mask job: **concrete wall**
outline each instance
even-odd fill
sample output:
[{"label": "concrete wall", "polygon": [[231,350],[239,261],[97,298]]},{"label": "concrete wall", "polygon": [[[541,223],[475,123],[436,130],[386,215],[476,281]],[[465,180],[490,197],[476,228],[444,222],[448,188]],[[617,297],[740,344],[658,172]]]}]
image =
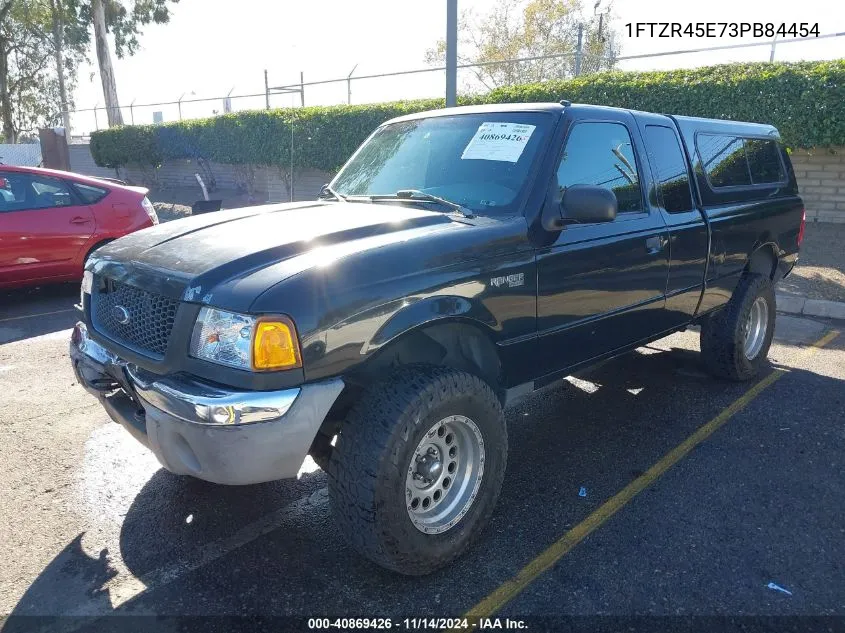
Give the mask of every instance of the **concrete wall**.
[{"label": "concrete wall", "polygon": [[[200,191],[194,174],[199,173],[206,180],[206,176],[196,161],[188,159],[167,161],[158,169],[142,169],[135,167],[121,168],[117,175],[114,169],[101,168],[95,164],[88,144],[75,144],[70,146],[71,171],[93,176],[117,177],[130,183],[161,188],[191,188]],[[210,162],[209,167],[216,181],[218,189],[229,191],[240,190],[250,190],[259,199],[271,202],[288,201],[290,197],[286,175],[279,168],[258,166],[237,166]],[[307,200],[316,198],[322,185],[330,181],[331,175],[316,169],[295,170],[293,186],[295,200]]]},{"label": "concrete wall", "polygon": [[826,149],[808,150],[797,150],[792,153],[791,158],[795,171],[800,193],[804,201],[808,221],[845,223],[845,147],[836,147],[833,151]]},{"label": "concrete wall", "polygon": [[[791,156],[801,194],[805,202],[808,221],[845,223],[845,146],[828,150],[796,150]],[[273,202],[290,200],[290,195],[284,174],[278,168],[262,167],[242,167],[212,163],[210,167],[220,189],[233,190],[251,186],[257,198]],[[196,162],[191,160],[168,161],[160,169],[143,171],[136,168],[120,169],[120,177],[133,183],[150,185],[153,177],[161,187],[185,187],[198,188],[194,174],[202,172]],[[297,170],[294,180],[294,200],[314,199],[323,184],[330,180],[331,175],[317,170]],[[98,167],[91,156],[89,145],[70,145],[71,170],[90,175],[115,177],[115,170]]]},{"label": "concrete wall", "polygon": [[70,165],[71,171],[85,175],[96,177],[106,177],[115,178],[116,174],[114,169],[103,168],[96,165],[90,151],[90,146],[87,144],[69,144],[68,148]]}]

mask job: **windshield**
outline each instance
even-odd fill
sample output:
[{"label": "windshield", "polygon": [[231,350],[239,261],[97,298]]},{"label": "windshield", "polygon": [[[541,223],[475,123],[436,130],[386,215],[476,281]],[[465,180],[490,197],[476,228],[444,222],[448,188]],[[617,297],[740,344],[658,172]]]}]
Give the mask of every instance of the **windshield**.
[{"label": "windshield", "polygon": [[494,113],[443,116],[400,122],[383,126],[363,145],[343,168],[331,184],[332,189],[344,196],[393,195],[402,190],[415,190],[447,199],[481,214],[516,212],[521,204],[529,171],[553,122],[552,114],[533,112]]}]

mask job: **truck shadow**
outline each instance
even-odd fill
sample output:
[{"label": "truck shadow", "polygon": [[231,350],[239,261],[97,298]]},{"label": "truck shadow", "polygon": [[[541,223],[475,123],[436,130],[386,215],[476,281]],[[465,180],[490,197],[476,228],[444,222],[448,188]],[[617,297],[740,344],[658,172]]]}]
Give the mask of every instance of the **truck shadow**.
[{"label": "truck shadow", "polygon": [[[490,526],[471,549],[450,567],[424,578],[408,578],[387,572],[358,557],[346,544],[332,521],[325,493],[325,475],[319,470],[296,480],[233,489],[179,478],[161,470],[150,479],[134,500],[121,526],[119,548],[123,566],[147,588],[122,601],[105,586],[114,574],[106,552],[94,559],[79,548],[80,535],[44,569],[17,605],[3,631],[17,631],[26,620],[14,616],[77,613],[80,604],[96,615],[149,613],[178,615],[345,616],[452,616],[462,613],[539,553],[748,389],[748,385],[719,382],[704,375],[697,352],[681,349],[643,348],[575,377],[549,385],[507,410],[510,444],[508,475]],[[843,389],[841,381],[802,370],[792,370],[788,380],[808,378],[820,394]],[[209,620],[182,620],[178,630],[209,630]],[[82,621],[84,630],[105,630],[102,621]]]}]

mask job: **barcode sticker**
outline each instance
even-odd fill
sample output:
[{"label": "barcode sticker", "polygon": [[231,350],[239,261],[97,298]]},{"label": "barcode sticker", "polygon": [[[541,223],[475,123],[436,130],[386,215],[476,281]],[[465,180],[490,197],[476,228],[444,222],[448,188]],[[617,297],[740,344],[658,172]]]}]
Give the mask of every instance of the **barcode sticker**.
[{"label": "barcode sticker", "polygon": [[461,157],[462,160],[486,160],[510,162],[517,162],[524,150],[536,126],[527,124],[499,122],[483,122],[464,150]]}]

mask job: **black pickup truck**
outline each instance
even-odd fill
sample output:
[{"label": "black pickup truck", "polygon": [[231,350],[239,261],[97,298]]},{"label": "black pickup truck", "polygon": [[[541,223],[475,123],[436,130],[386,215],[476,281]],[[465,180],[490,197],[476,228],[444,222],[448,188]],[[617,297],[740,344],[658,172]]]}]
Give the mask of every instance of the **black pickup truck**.
[{"label": "black pickup truck", "polygon": [[774,128],[766,125],[669,116],[564,102],[447,109],[401,117],[378,127],[315,201],[245,208],[171,222],[127,236],[100,249],[88,260],[82,290],[84,317],[72,334],[71,356],[79,383],[98,397],[110,416],[151,449],[167,470],[223,484],[248,484],[296,476],[308,453],[326,472],[336,520],[355,547],[374,562],[406,574],[425,574],[449,562],[464,551],[490,518],[504,477],[508,446],[503,406],[569,373],[699,323],[703,363],[718,377],[734,381],[753,378],[765,363],[775,324],[774,284],[794,267],[804,227],[803,210],[790,160]]}]

